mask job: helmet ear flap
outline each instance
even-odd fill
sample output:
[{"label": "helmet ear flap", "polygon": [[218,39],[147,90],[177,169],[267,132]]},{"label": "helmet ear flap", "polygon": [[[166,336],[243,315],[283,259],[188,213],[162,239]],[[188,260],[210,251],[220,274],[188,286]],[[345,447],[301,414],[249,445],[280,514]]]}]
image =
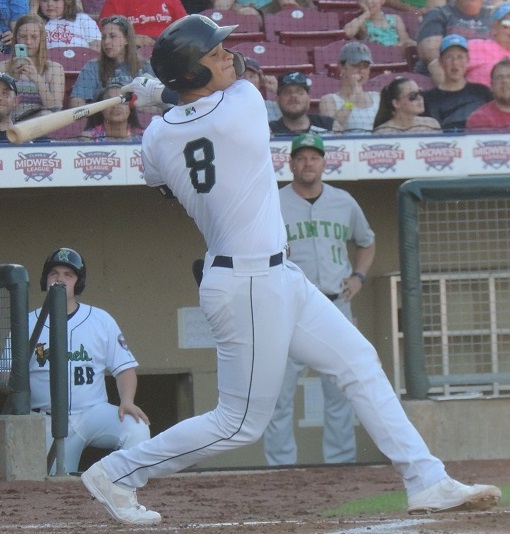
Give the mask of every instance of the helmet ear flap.
[{"label": "helmet ear flap", "polygon": [[227,51],[233,54],[233,64],[236,74],[237,77],[241,76],[245,71],[246,69],[246,64],[244,56],[240,52],[227,49],[224,49]]},{"label": "helmet ear flap", "polygon": [[203,87],[209,83],[212,77],[212,73],[208,68],[198,63],[192,68],[192,70],[184,75],[185,85],[186,88],[194,89]]}]

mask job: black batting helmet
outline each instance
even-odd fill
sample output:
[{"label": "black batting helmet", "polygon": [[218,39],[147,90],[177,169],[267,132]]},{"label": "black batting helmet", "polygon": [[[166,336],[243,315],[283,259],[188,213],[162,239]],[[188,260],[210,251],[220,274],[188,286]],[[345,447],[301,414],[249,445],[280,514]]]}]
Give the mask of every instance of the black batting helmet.
[{"label": "black batting helmet", "polygon": [[151,65],[158,79],[167,87],[175,90],[203,88],[210,81],[212,74],[209,69],[198,63],[202,57],[225,39],[238,25],[220,27],[208,17],[197,14],[192,14],[179,19],[166,28],[156,40],[151,57]]},{"label": "black batting helmet", "polygon": [[86,268],[84,260],[79,253],[72,249],[63,247],[55,250],[49,255],[44,264],[40,281],[41,291],[47,291],[47,277],[50,271],[54,266],[61,265],[68,266],[75,272],[78,277],[74,290],[75,295],[81,294],[85,287],[86,273]]}]

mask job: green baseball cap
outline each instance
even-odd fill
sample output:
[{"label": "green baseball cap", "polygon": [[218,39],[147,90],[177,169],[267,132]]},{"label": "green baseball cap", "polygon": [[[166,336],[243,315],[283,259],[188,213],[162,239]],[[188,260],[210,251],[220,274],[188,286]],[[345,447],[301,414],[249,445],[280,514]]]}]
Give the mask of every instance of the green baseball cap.
[{"label": "green baseball cap", "polygon": [[297,151],[303,148],[311,148],[317,150],[323,157],[325,154],[324,145],[323,141],[321,137],[313,133],[305,133],[294,138],[292,142],[291,151],[291,157],[293,157]]}]

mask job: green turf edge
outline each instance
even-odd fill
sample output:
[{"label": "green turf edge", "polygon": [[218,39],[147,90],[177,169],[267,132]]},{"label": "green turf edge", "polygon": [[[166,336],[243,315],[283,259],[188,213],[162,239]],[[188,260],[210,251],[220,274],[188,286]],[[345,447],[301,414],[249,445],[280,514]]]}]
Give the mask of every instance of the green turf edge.
[{"label": "green turf edge", "polygon": [[[405,491],[396,491],[394,492],[387,492],[365,498],[346,502],[335,508],[325,509],[320,514],[325,517],[330,517],[346,515],[387,513],[405,511],[407,506],[407,501]],[[503,486],[499,486],[502,492],[502,498],[498,506],[507,507],[510,505],[510,484]]]}]

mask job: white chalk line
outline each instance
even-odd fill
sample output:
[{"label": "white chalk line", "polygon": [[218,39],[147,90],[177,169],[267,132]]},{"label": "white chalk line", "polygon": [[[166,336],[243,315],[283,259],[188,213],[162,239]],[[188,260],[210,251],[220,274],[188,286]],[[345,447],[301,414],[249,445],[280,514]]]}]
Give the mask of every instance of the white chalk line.
[{"label": "white chalk line", "polygon": [[[98,532],[104,531],[111,532],[114,524],[118,528],[130,532],[174,532],[188,530],[206,530],[212,528],[227,528],[238,529],[244,527],[250,527],[274,525],[305,525],[309,523],[302,520],[246,521],[203,523],[196,523],[173,525],[167,525],[163,524],[151,526],[129,526],[111,522],[105,523],[93,523],[87,524],[84,520],[49,523],[0,525],[0,532],[31,532],[35,531],[43,533],[58,532],[74,528],[78,528],[85,532],[89,531]],[[331,528],[330,534],[366,534],[368,529],[374,534],[418,534],[422,532],[419,527],[426,524],[443,522],[444,518],[438,519],[427,517],[420,518],[400,519],[387,519],[371,518],[346,520],[351,526],[341,526],[339,531],[338,520],[324,520],[321,524],[321,530]],[[455,534],[476,534],[473,530],[467,533],[456,532]],[[498,534],[508,534],[506,531]],[[492,512],[485,512],[488,516]],[[481,531],[477,534],[485,534]]]}]

